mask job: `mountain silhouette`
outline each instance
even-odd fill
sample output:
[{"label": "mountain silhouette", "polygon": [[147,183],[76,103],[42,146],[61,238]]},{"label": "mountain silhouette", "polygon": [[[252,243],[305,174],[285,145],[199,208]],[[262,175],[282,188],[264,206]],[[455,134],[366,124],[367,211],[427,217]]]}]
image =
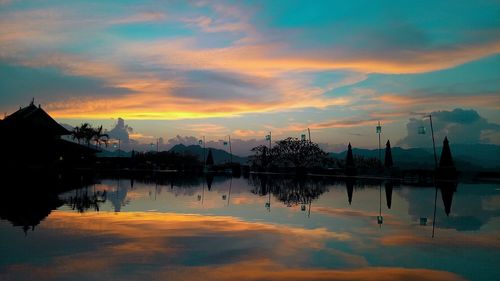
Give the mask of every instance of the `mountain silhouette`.
[{"label": "mountain silhouette", "polygon": [[[472,145],[466,144],[449,144],[453,153],[453,158],[456,168],[461,171],[470,170],[493,169],[499,170],[500,164],[497,159],[500,159],[500,146],[491,144],[476,144]],[[407,149],[399,147],[391,147],[393,161],[399,167],[403,169],[408,168],[425,168],[434,167],[433,148],[411,148]],[[362,156],[368,158],[378,158],[378,149],[367,149],[353,148],[352,151],[354,155]],[[337,159],[346,159],[347,150],[339,153],[330,153],[330,157]],[[440,151],[443,147],[437,147],[435,150]]]},{"label": "mountain silhouette", "polygon": [[[209,149],[211,150],[213,159],[216,165],[225,163],[230,161],[230,154],[224,150],[213,148],[205,148],[205,155],[203,152],[203,147],[196,145],[191,145],[187,146],[183,144],[177,144],[168,151],[173,152],[180,154],[189,154],[197,156],[202,162],[204,154],[206,158],[208,155]],[[232,159],[233,162],[243,164],[247,164],[248,158],[244,157],[237,156],[233,154]]]}]

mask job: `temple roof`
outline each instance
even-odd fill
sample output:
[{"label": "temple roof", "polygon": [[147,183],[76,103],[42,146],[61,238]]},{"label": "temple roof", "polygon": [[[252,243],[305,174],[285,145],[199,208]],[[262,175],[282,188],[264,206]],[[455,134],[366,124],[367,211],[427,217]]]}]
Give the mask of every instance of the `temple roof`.
[{"label": "temple roof", "polygon": [[40,107],[35,106],[32,101],[29,106],[22,108],[15,112],[10,115],[6,116],[0,123],[3,130],[23,131],[27,131],[35,133],[41,133],[53,135],[67,135],[71,133],[57,122],[39,106]]}]

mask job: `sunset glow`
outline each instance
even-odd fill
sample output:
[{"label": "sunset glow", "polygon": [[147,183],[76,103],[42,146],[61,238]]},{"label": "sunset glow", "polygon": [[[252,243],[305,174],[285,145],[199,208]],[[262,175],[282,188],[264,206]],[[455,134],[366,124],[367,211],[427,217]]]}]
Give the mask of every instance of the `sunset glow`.
[{"label": "sunset glow", "polygon": [[[373,147],[374,143],[355,136],[369,134],[379,120],[383,123],[385,137],[397,141],[406,137],[406,123],[418,113],[426,113],[458,109],[473,110],[494,125],[493,138],[480,137],[477,142],[499,144],[500,73],[499,4],[488,1],[456,4],[452,2],[401,3],[358,1],[351,3],[286,1],[286,3],[262,1],[217,2],[197,1],[164,3],[155,1],[106,2],[72,1],[72,5],[59,5],[57,0],[26,3],[18,1],[0,1],[0,109],[8,115],[33,99],[60,122],[73,126],[86,122],[112,129],[118,117],[124,119],[138,134],[170,139],[178,135],[199,137],[202,133],[215,141],[230,133],[244,140],[264,138],[260,133],[274,129],[276,137],[297,136],[296,132],[309,127],[319,142],[331,145],[344,145],[350,141],[364,147]],[[202,124],[224,127],[224,132],[194,132],[184,129]],[[487,129],[480,128],[477,134],[484,135]]]}]

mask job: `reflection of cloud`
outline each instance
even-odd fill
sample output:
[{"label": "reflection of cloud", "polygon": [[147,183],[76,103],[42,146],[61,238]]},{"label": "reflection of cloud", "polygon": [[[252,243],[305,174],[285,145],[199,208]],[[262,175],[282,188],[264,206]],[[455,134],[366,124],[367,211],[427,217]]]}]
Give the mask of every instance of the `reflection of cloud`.
[{"label": "reflection of cloud", "polygon": [[[318,281],[323,280],[352,281],[357,280],[388,281],[424,281],[428,280],[455,281],[464,280],[464,279],[452,273],[442,271],[422,269],[411,269],[390,267],[384,268],[371,267],[353,270],[304,269],[300,268],[294,269],[281,266],[275,262],[266,259],[253,262],[242,262],[226,266],[189,268],[180,268],[174,280],[196,280],[200,279],[209,280],[239,280],[243,281],[258,280],[266,280],[270,281],[285,280],[295,281],[304,280],[314,280]],[[171,277],[173,274],[162,274],[156,280],[163,280],[163,278]]]},{"label": "reflection of cloud", "polygon": [[368,212],[360,210],[343,209],[339,208],[323,207],[315,207],[314,210],[315,212],[331,216],[349,216],[360,217],[371,218],[375,217],[379,215],[377,212]]},{"label": "reflection of cloud", "polygon": [[[121,280],[199,280],[381,280],[461,280],[457,275],[442,271],[418,269],[364,267],[352,270],[304,269],[300,264],[309,260],[311,251],[323,251],[328,240],[345,241],[352,239],[348,234],[332,232],[322,228],[314,229],[305,229],[296,227],[244,221],[231,217],[133,212],[116,214],[103,212],[80,214],[56,211],[43,223],[47,235],[57,235],[59,243],[68,243],[65,255],[46,260],[44,264],[17,264],[8,266],[0,274],[0,278],[7,277],[44,280],[86,280],[112,277]],[[332,250],[327,253],[333,257],[338,257],[340,264],[344,263],[351,266],[366,266],[366,261],[361,257],[344,253],[339,250]],[[74,239],[84,237],[86,248],[73,247]],[[72,237],[67,241],[66,236]]]},{"label": "reflection of cloud", "polygon": [[[411,245],[415,246],[428,245],[432,246],[433,245],[441,247],[454,247],[477,248],[479,247],[484,248],[495,248],[500,249],[500,240],[498,234],[494,235],[484,235],[478,236],[460,233],[453,230],[447,230],[441,229],[437,232],[439,237],[435,239],[431,239],[428,237],[420,236],[416,236],[412,234],[401,234],[387,235],[380,238],[381,244],[387,246],[394,246]],[[452,238],[447,238],[447,236],[454,237]]]}]

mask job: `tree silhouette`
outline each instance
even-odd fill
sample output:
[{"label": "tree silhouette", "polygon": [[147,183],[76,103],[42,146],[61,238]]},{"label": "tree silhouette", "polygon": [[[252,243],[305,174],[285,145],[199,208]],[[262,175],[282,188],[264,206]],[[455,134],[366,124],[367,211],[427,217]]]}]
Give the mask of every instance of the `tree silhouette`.
[{"label": "tree silhouette", "polygon": [[449,142],[446,136],[443,142],[443,146],[441,155],[440,160],[439,167],[443,167],[441,168],[448,167],[454,167],[454,163],[452,157],[451,151],[449,146]]},{"label": "tree silhouette", "polygon": [[263,145],[259,145],[259,146],[252,148],[251,151],[255,154],[250,157],[251,163],[252,161],[252,166],[260,167],[264,168],[268,166],[270,162],[270,156],[269,149],[267,146]]},{"label": "tree silhouette", "polygon": [[301,168],[308,167],[319,166],[324,163],[327,157],[327,153],[322,150],[317,144],[307,140],[301,140],[297,138],[286,138],[286,139],[278,141],[272,149],[273,151],[272,155],[276,155],[276,160],[279,164],[287,166],[299,167]]},{"label": "tree silhouette", "polygon": [[328,161],[327,157],[329,155],[321,149],[317,144],[307,140],[301,140],[297,138],[292,138],[290,137],[283,140],[277,141],[274,147],[270,149],[265,146],[261,145],[253,148],[252,151],[254,154],[251,158],[254,166],[265,167],[270,165],[274,165],[284,167],[307,168],[309,167],[320,166]]},{"label": "tree silhouette", "polygon": [[104,133],[102,125],[97,128],[93,128],[89,123],[84,123],[79,126],[76,126],[71,133],[73,139],[78,141],[79,144],[83,140],[89,146],[92,141],[95,141],[96,146],[100,146],[101,143],[103,143],[107,146],[109,139],[108,134]]},{"label": "tree silhouette", "polygon": [[391,149],[390,141],[388,140],[386,144],[385,155],[385,159],[384,163],[386,168],[392,168],[393,166],[392,152]]},{"label": "tree silhouette", "polygon": [[213,158],[211,149],[209,149],[208,155],[206,161],[206,165],[214,165],[214,160]]},{"label": "tree silhouette", "polygon": [[452,156],[447,137],[445,137],[444,141],[438,169],[437,168],[436,177],[439,179],[449,180],[452,179],[456,179],[457,173],[452,157]]},{"label": "tree silhouette", "polygon": [[95,129],[93,129],[93,140],[95,141],[96,145],[96,146],[100,146],[101,143],[104,143],[107,148],[109,138],[108,134],[104,133],[103,134],[103,129],[102,125]]},{"label": "tree silhouette", "polygon": [[352,151],[352,147],[350,143],[349,142],[348,147],[345,163],[345,171],[346,175],[351,176],[355,175],[356,174],[356,170],[354,162],[354,159]]}]

